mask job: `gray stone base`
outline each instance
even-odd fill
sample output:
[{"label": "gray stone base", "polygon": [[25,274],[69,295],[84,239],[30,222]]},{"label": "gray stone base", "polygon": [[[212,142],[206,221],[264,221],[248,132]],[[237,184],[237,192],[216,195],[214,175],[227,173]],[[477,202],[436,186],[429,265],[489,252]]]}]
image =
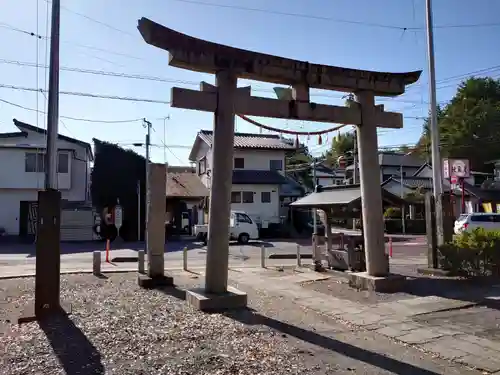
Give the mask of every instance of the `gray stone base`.
[{"label": "gray stone base", "polygon": [[147,275],[142,274],[138,274],[138,285],[143,288],[147,289],[151,289],[159,287],[167,287],[172,286],[174,285],[173,278],[174,277],[166,276],[150,277]]},{"label": "gray stone base", "polygon": [[351,273],[349,279],[349,286],[357,288],[363,290],[373,291],[387,293],[391,293],[400,291],[404,288],[406,277],[401,275],[391,274],[382,277],[372,276],[369,275],[365,272],[359,272],[355,273]]},{"label": "gray stone base", "polygon": [[423,267],[419,267],[421,268],[417,268],[417,272],[422,275],[439,276],[444,276],[442,277],[450,276],[454,276],[452,271],[437,268]]},{"label": "gray stone base", "polygon": [[247,294],[232,287],[228,287],[227,293],[221,294],[216,294],[206,293],[204,289],[199,288],[186,291],[186,300],[188,304],[202,311],[218,311],[242,308],[247,307]]}]

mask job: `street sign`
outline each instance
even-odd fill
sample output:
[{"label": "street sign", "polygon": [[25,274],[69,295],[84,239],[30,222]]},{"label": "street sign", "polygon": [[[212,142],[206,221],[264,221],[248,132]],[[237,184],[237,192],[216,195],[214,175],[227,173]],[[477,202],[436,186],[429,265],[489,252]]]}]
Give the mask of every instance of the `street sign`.
[{"label": "street sign", "polygon": [[470,164],[468,159],[443,159],[443,177],[449,179],[452,177],[465,178],[470,178]]},{"label": "street sign", "polygon": [[118,204],[115,208],[114,219],[116,228],[119,229],[122,225],[123,218],[123,214],[122,207],[119,205]]},{"label": "street sign", "polygon": [[450,179],[451,184],[453,184],[453,185],[458,183],[458,177],[456,176],[451,176]]}]

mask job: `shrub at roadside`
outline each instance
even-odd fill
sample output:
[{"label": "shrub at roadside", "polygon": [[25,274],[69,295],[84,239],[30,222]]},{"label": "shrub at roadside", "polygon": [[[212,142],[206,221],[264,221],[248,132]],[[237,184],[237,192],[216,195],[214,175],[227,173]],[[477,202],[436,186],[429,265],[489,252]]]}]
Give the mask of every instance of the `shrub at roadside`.
[{"label": "shrub at roadside", "polygon": [[442,268],[457,274],[463,274],[467,276],[500,276],[500,231],[486,230],[482,228],[477,228],[472,231],[463,233],[454,237],[453,241],[444,245],[439,248],[439,260]]}]

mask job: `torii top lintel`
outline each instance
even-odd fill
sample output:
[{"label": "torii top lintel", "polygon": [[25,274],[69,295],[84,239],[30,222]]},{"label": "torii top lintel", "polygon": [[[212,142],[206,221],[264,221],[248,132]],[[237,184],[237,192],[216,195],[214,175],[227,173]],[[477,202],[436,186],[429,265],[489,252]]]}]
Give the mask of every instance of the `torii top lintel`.
[{"label": "torii top lintel", "polygon": [[138,23],[138,28],[143,38],[147,43],[170,52],[170,65],[180,68],[213,74],[222,69],[232,69],[238,77],[243,78],[293,86],[305,84],[311,88],[349,92],[354,92],[364,90],[372,91],[379,96],[396,96],[404,93],[406,85],[413,84],[419,79],[421,71],[402,73],[384,73],[316,64],[240,49],[203,40],[183,34],[145,18],[141,18]]}]

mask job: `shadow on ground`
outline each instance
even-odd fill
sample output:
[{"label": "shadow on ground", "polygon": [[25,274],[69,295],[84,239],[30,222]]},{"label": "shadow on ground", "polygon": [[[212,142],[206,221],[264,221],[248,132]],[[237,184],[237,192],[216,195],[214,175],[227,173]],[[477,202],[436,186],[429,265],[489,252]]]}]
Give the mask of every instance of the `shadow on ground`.
[{"label": "shadow on ground", "polygon": [[[293,337],[297,339],[323,348],[327,350],[333,351],[342,355],[388,371],[397,374],[434,375],[438,375],[439,373],[421,368],[408,363],[397,360],[378,353],[367,350],[317,333],[306,329],[265,316],[250,308],[245,308],[232,311],[220,311],[223,315],[247,325],[261,325],[266,326],[276,331]],[[186,291],[178,286],[157,288],[157,289],[166,295],[182,300],[186,300]]]},{"label": "shadow on ground", "polygon": [[98,375],[105,374],[105,370],[101,360],[101,356],[99,352],[87,338],[83,332],[78,328],[68,316],[62,315],[50,319],[44,320],[39,323],[40,327],[44,332],[48,339],[53,350],[64,369],[66,374],[74,375],[79,374],[91,374]]},{"label": "shadow on ground", "polygon": [[235,311],[227,312],[224,315],[247,325],[263,325],[277,331],[295,338],[323,348],[343,355],[350,358],[369,364],[396,374],[435,375],[439,373],[428,370],[388,357],[384,355],[360,348],[356,346],[336,340],[332,338],[271,318],[262,315],[251,309],[243,309]]},{"label": "shadow on ground", "polygon": [[435,296],[464,301],[494,309],[500,310],[500,299],[489,299],[486,297],[500,297],[500,288],[494,288],[495,283],[500,285],[500,279],[493,279],[473,280],[453,278],[439,278],[426,276],[408,278],[403,292],[419,297]]}]

